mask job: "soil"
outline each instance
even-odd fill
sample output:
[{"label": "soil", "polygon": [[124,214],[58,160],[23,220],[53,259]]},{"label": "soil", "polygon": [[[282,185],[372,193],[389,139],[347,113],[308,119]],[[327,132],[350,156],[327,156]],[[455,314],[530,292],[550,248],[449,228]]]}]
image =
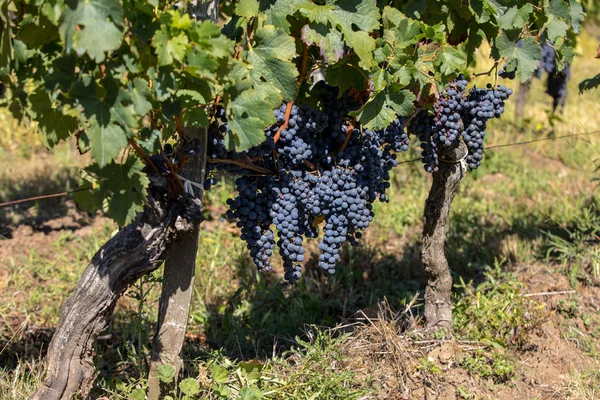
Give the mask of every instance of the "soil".
[{"label": "soil", "polygon": [[[463,398],[474,398],[507,400],[582,398],[569,396],[569,385],[575,374],[600,368],[599,362],[580,347],[576,339],[570,340],[565,339],[564,331],[569,325],[584,332],[588,330],[580,317],[565,316],[560,312],[561,302],[570,299],[571,293],[546,295],[540,293],[549,292],[572,291],[568,278],[564,275],[551,271],[547,265],[539,264],[516,265],[512,271],[524,285],[523,293],[534,294],[537,302],[546,306],[551,316],[529,336],[526,349],[507,349],[508,356],[519,360],[514,377],[507,383],[499,383],[471,375],[459,362],[478,345],[451,340],[417,340],[407,333],[416,328],[417,322],[410,318],[401,324],[385,315],[385,310],[371,308],[360,315],[365,324],[354,329],[344,351],[350,360],[343,366],[356,372],[359,379],[369,379],[381,388],[378,399],[432,399],[449,400]],[[23,254],[24,248],[35,248],[41,255],[56,251],[54,244],[65,233],[70,232],[80,237],[89,236],[108,220],[98,217],[91,217],[72,206],[66,215],[57,218],[3,227],[10,233],[0,240],[0,262],[5,263],[12,258]],[[597,315],[600,311],[600,286],[581,286],[576,290],[580,297],[579,311]],[[21,344],[27,343],[39,357],[43,351],[35,347],[45,348],[53,331],[47,327],[31,328],[21,337]],[[203,229],[217,229],[220,213],[218,209]],[[419,369],[424,359],[436,366],[438,373],[425,372]],[[8,277],[6,271],[0,271],[0,288]],[[600,338],[595,337],[593,345],[600,349]],[[461,389],[469,393],[472,397],[461,397]]]}]

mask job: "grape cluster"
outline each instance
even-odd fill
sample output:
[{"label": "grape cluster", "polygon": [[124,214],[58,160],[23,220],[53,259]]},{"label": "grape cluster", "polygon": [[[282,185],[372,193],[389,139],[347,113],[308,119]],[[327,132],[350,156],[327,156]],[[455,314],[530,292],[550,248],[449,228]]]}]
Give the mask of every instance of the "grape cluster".
[{"label": "grape cluster", "polygon": [[546,93],[550,95],[553,99],[553,109],[555,112],[557,108],[564,108],[567,94],[567,84],[570,77],[570,65],[565,62],[565,67],[562,71],[558,71],[555,52],[551,42],[546,42],[541,45],[542,53],[542,59],[538,68],[537,73],[538,78],[540,78],[544,70],[548,75]]},{"label": "grape cluster", "polygon": [[437,136],[438,142],[447,147],[452,146],[458,138],[462,129],[461,123],[462,99],[468,83],[466,79],[461,76],[448,86],[441,94],[439,100],[434,104],[435,114],[433,129],[433,134]]},{"label": "grape cluster", "polygon": [[[372,204],[375,200],[386,201],[391,169],[398,164],[395,152],[408,151],[409,139],[404,127],[405,119],[397,119],[385,129],[378,131],[355,129],[347,116],[361,105],[349,95],[339,96],[337,89],[320,84],[316,89],[319,93],[322,111],[304,104],[290,106],[289,118],[285,127],[288,103],[273,112],[277,123],[265,130],[266,142],[245,152],[228,151],[225,146],[225,136],[229,129],[224,114],[216,114],[217,120],[209,129],[207,154],[211,161],[230,160],[236,163],[209,162],[209,171],[224,170],[242,174],[236,181],[238,195],[229,201],[228,217],[237,221],[252,258],[259,270],[271,269],[269,259],[277,245],[283,263],[285,280],[293,282],[301,277],[301,265],[305,258],[304,237],[315,238],[319,236],[319,226],[323,226],[318,265],[331,274],[340,258],[340,250],[346,241],[356,246],[362,235],[362,231],[370,225],[374,216]],[[272,175],[243,174],[247,171],[238,161],[250,162],[272,172]],[[277,232],[277,243],[274,234],[273,225]],[[277,142],[274,137],[279,133]]]},{"label": "grape cluster", "polygon": [[420,138],[422,153],[422,161],[426,171],[432,173],[438,171],[439,161],[439,151],[445,147],[454,146],[458,138],[461,135],[468,148],[466,160],[470,170],[478,168],[481,163],[486,126],[488,119],[497,118],[504,112],[504,102],[512,94],[512,90],[502,85],[495,87],[489,85],[485,88],[478,88],[474,87],[467,93],[466,88],[468,83],[464,76],[460,76],[443,91],[434,105],[432,114],[426,111],[422,111],[413,118],[409,125],[409,130]]},{"label": "grape cluster", "polygon": [[467,96],[463,100],[463,123],[465,128],[462,135],[468,149],[467,164],[471,170],[478,168],[481,164],[486,125],[488,120],[494,118],[499,118],[504,111],[505,100],[512,94],[512,90],[502,85],[500,85],[495,88],[488,84],[487,88],[472,88]]}]

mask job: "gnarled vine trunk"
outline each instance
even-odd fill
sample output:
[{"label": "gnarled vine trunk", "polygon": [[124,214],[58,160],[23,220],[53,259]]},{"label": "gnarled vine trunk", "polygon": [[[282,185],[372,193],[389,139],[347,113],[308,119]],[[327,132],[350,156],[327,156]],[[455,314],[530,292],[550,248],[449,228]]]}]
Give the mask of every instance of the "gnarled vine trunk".
[{"label": "gnarled vine trunk", "polygon": [[119,298],[130,284],[141,275],[148,273],[160,266],[170,245],[181,235],[191,231],[201,218],[201,205],[196,201],[187,197],[182,197],[178,200],[168,200],[165,178],[152,176],[147,207],[132,223],[121,230],[112,238],[94,255],[72,293],[62,306],[58,325],[49,346],[47,354],[47,369],[45,380],[32,395],[30,399],[45,400],[72,399],[78,392],[85,397],[91,388],[96,375],[93,359],[93,345],[100,332],[104,330]]},{"label": "gnarled vine trunk", "polygon": [[458,190],[459,184],[465,171],[465,164],[463,160],[467,153],[466,146],[461,140],[457,145],[440,153],[439,171],[433,173],[433,182],[424,209],[424,226],[422,234],[422,241],[421,256],[428,279],[425,296],[425,311],[426,325],[428,329],[445,329],[450,333],[452,329],[452,304],[451,300],[452,280],[449,266],[444,249],[449,228],[449,216],[452,202]]}]

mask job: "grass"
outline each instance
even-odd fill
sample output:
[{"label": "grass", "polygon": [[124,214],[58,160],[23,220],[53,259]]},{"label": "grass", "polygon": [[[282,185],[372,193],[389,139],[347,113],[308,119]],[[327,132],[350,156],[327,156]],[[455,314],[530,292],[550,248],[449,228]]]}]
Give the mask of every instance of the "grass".
[{"label": "grass", "polygon": [[[563,398],[590,399],[597,397],[599,377],[597,367],[600,340],[598,248],[599,205],[594,192],[600,136],[592,134],[575,138],[486,150],[483,167],[465,177],[453,206],[447,250],[455,284],[454,337],[426,337],[420,329],[424,278],[419,257],[422,210],[431,180],[419,163],[406,163],[394,172],[389,204],[375,204],[376,218],[359,249],[345,249],[335,276],[327,278],[316,265],[317,241],[308,240],[305,278],[295,287],[282,282],[280,271],[257,274],[235,227],[223,219],[225,199],[232,193],[227,179],[206,196],[207,216],[200,239],[194,296],[184,353],[184,376],[200,384],[193,396],[211,399],[241,398],[301,399],[434,398],[549,398],[556,392]],[[92,254],[115,232],[114,224],[77,212],[70,201],[26,203],[0,215],[0,258],[0,399],[24,399],[43,378],[43,353],[58,319],[60,303],[67,297]],[[161,276],[159,271],[133,286],[118,304],[115,316],[98,343],[95,361],[100,373],[93,391],[94,397],[115,399],[136,398],[143,392],[148,368],[149,343],[156,318]],[[544,94],[541,81],[534,81],[523,122],[511,123],[514,110],[510,101],[504,118],[490,125],[487,146],[597,130],[600,125],[600,91],[577,95],[577,78],[596,75],[600,62],[593,59],[596,43],[588,33],[582,35],[564,118],[549,120],[550,99]],[[1,113],[10,131],[0,142],[0,201],[73,188],[77,181],[77,168],[86,161],[66,144],[46,153],[35,137],[35,127],[20,125]],[[577,294],[546,296],[538,293],[575,289]],[[195,387],[183,386],[174,395],[181,398]],[[416,157],[414,150],[403,156],[408,160]]]}]

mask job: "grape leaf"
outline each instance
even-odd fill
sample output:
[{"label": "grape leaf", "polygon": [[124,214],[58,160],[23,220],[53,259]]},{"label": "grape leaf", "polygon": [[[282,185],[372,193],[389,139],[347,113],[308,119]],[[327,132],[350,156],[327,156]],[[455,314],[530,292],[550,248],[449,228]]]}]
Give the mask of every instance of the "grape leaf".
[{"label": "grape leaf", "polygon": [[521,29],[528,24],[530,14],[533,12],[533,8],[532,4],[526,4],[519,8],[516,6],[509,8],[506,13],[505,13],[498,18],[498,23],[501,28],[506,30],[515,29]]},{"label": "grape leaf", "polygon": [[243,91],[242,93],[231,101],[230,106],[235,117],[228,122],[231,129],[227,134],[226,142],[231,144],[235,143],[237,151],[243,151],[263,142],[265,139],[264,129],[275,122],[273,110],[281,104],[281,96],[275,91],[271,85],[263,84],[256,88]]},{"label": "grape leaf", "polygon": [[208,126],[209,122],[208,116],[205,109],[201,107],[198,107],[190,109],[184,110],[181,115],[181,119],[184,126],[189,127],[204,127]]},{"label": "grape leaf", "polygon": [[343,59],[338,63],[328,67],[326,73],[326,80],[328,84],[339,87],[340,89],[340,96],[351,88],[355,88],[358,90],[367,90],[367,79],[360,69],[350,63],[354,60],[348,59],[349,60]]},{"label": "grape leaf", "polygon": [[134,105],[134,108],[137,115],[142,116],[146,115],[152,108],[152,105],[148,99],[151,98],[151,91],[147,81],[141,78],[135,78],[133,82],[133,88],[130,81],[129,87],[131,95],[131,99]]},{"label": "grape leaf", "polygon": [[154,67],[150,67],[147,72],[147,75],[151,78],[152,82],[152,88],[156,97],[157,101],[164,101],[168,99],[173,91],[177,89],[177,84],[174,73],[169,69],[165,67],[158,68],[158,72]]},{"label": "grape leaf", "polygon": [[571,23],[571,11],[568,4],[563,0],[550,0],[550,7],[544,9],[548,17],[548,19],[542,28],[542,30],[547,30],[548,38],[555,43],[557,40],[565,37],[569,29],[569,25],[567,22]]},{"label": "grape leaf", "polygon": [[44,144],[48,147],[53,147],[62,140],[66,140],[78,127],[77,119],[72,116],[66,115],[58,108],[53,106],[47,93],[39,88],[28,97],[29,106],[28,111],[29,116],[38,121],[38,126],[41,131]]},{"label": "grape leaf", "polygon": [[328,20],[329,13],[334,9],[334,6],[330,4],[326,5],[320,5],[309,2],[303,2],[296,7],[301,13],[311,21],[321,24],[327,24]]},{"label": "grape leaf", "polygon": [[259,10],[259,4],[258,0],[238,0],[236,3],[235,10],[236,14],[243,17],[250,18],[258,14]]},{"label": "grape leaf", "polygon": [[121,2],[114,0],[73,0],[69,6],[64,8],[60,21],[59,32],[65,43],[66,51],[74,50],[80,56],[87,52],[92,59],[99,63],[105,60],[106,52],[118,49],[121,45],[123,33],[121,29],[123,22],[123,10]]},{"label": "grape leaf", "polygon": [[266,14],[265,24],[273,25],[284,30],[286,33],[290,33],[290,24],[286,17],[294,14],[294,8],[296,4],[302,0],[273,0],[263,6],[267,1],[263,0],[261,3],[261,8]]},{"label": "grape leaf", "polygon": [[[131,221],[137,213],[143,211],[143,205],[145,202],[146,189],[149,182],[147,177],[142,171],[144,165],[137,157],[131,156],[121,165],[113,161],[103,167],[95,163],[85,170],[98,180],[98,187],[96,190],[103,198],[107,199],[107,207],[104,211],[106,216],[112,219],[121,226]],[[99,195],[92,194],[88,200],[88,205],[97,205]],[[80,196],[81,199],[86,196]]]},{"label": "grape leaf", "polygon": [[38,48],[58,38],[59,36],[57,28],[44,16],[40,16],[39,20],[35,22],[32,21],[21,27],[19,34],[20,39],[30,48]]},{"label": "grape leaf", "polygon": [[388,127],[393,120],[399,115],[406,116],[413,112],[414,108],[413,102],[417,99],[409,90],[402,90],[395,93],[388,90],[379,93],[373,97],[359,110],[349,114],[356,116],[365,128],[376,130],[382,129]]},{"label": "grape leaf", "polygon": [[547,31],[548,38],[554,42],[564,37],[569,28],[569,24],[566,22],[571,22],[570,6],[563,0],[551,0],[549,7],[544,9],[547,15],[547,20],[542,29]]},{"label": "grape leaf", "polygon": [[579,33],[579,30],[584,20],[585,13],[581,4],[578,0],[569,0],[571,11],[571,25],[575,33]]},{"label": "grape leaf", "polygon": [[328,0],[327,5],[322,6],[309,3],[305,3],[297,7],[300,12],[311,21],[322,24],[329,22],[333,28],[339,29],[343,35],[345,43],[354,50],[360,59],[360,65],[364,68],[368,69],[374,65],[373,56],[373,52],[375,49],[375,43],[374,39],[370,37],[369,33],[379,28],[379,11],[375,1],[367,0],[337,0],[339,1]]},{"label": "grape leaf", "polygon": [[106,125],[100,125],[94,116],[90,121],[90,125],[86,131],[91,141],[90,145],[92,157],[100,167],[104,167],[118,156],[120,152],[127,144],[127,138],[125,133],[121,127],[115,124],[110,123]]},{"label": "grape leaf", "polygon": [[521,45],[517,47],[518,36],[510,39],[506,32],[502,32],[495,42],[495,50],[497,50],[497,54],[493,53],[496,56],[507,58],[507,64],[517,62],[518,64],[518,68],[516,72],[518,78],[523,82],[529,78],[537,68],[537,61],[541,59],[541,49],[538,43],[531,37],[527,37],[521,40]]},{"label": "grape leaf", "polygon": [[8,15],[8,7],[10,3],[7,0],[0,5],[0,68],[8,67],[13,56],[12,37],[12,30],[9,22]]},{"label": "grape leaf", "polygon": [[392,7],[386,6],[383,13],[384,35],[384,39],[389,43],[393,43],[393,47],[398,50],[404,49],[418,42],[421,37],[421,30],[420,23],[412,20],[408,18],[398,10]]},{"label": "grape leaf", "polygon": [[158,58],[159,66],[163,66],[172,64],[174,60],[183,61],[188,40],[187,36],[183,33],[180,33],[172,38],[165,30],[158,30],[154,36],[151,43],[156,50]]},{"label": "grape leaf", "polygon": [[312,23],[305,25],[302,29],[302,41],[309,46],[315,44],[320,48],[320,52],[325,61],[332,63],[337,62],[344,54],[344,44],[341,33],[327,25],[318,23]]},{"label": "grape leaf", "polygon": [[441,52],[436,60],[436,64],[443,75],[450,75],[455,73],[466,66],[467,57],[465,53],[453,47],[445,47],[443,52]]},{"label": "grape leaf", "polygon": [[257,31],[255,36],[256,44],[250,49],[248,58],[253,68],[250,73],[258,80],[261,78],[275,86],[281,93],[284,100],[290,101],[295,98],[297,91],[297,77],[299,74],[295,64],[290,62],[296,54],[294,39],[283,31],[272,25],[265,25],[261,30]]}]

